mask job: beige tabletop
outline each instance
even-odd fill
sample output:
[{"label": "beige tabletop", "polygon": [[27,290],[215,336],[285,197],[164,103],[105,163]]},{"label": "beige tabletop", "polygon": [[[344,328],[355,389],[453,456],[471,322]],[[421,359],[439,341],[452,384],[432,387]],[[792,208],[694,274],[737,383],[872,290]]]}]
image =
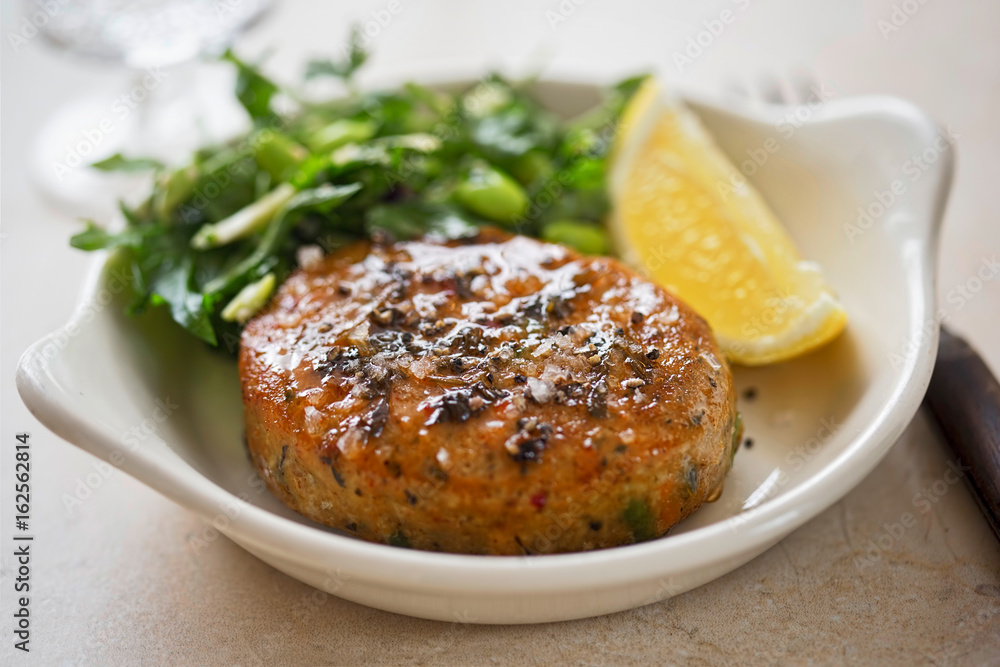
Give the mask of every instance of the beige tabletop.
[{"label": "beige tabletop", "polygon": [[[88,258],[66,247],[72,220],[34,194],[25,171],[33,138],[48,113],[88,90],[122,85],[124,74],[74,62],[33,38],[16,49],[9,42],[2,47],[2,356],[0,360],[3,452],[2,652],[5,664],[346,664],[720,664],[745,663],[1000,664],[1000,547],[962,484],[947,484],[949,455],[926,412],[921,411],[877,470],[842,500],[741,569],[696,590],[643,608],[594,619],[538,626],[494,627],[416,620],[322,596],[264,564],[224,538],[195,549],[202,521],[122,473],[113,473],[77,508],[63,502],[94,469],[94,459],[48,433],[28,414],[15,393],[13,378],[17,357],[30,343],[67,320]],[[953,130],[959,147],[958,169],[941,241],[939,287],[949,324],[975,344],[996,371],[1000,369],[1000,280],[986,281],[970,299],[945,299],[1000,251],[1000,190],[996,165],[1000,152],[1000,4],[992,0],[714,0],[700,3],[545,0],[495,3],[382,1],[362,3],[280,2],[274,13],[239,44],[250,54],[277,47],[269,66],[290,76],[306,57],[339,47],[351,16],[365,20],[391,5],[398,10],[373,39],[375,66],[461,59],[523,73],[539,65],[611,74],[651,67],[688,85],[716,90],[739,83],[752,87],[769,73],[809,72],[841,96],[883,92],[911,99]],[[21,430],[33,434],[32,653],[14,651],[11,618],[16,565],[10,552],[12,442]],[[725,10],[732,18],[688,64],[674,56]],[[4,42],[19,19],[19,5],[3,3]],[[927,512],[916,509],[915,497],[930,488],[936,500]],[[897,529],[893,526],[906,511],[916,514],[917,525]]]}]

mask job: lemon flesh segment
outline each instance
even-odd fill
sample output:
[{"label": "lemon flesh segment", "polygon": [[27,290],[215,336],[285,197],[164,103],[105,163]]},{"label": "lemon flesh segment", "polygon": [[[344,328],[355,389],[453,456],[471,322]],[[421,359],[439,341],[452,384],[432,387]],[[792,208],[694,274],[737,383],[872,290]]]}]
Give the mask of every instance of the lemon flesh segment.
[{"label": "lemon flesh segment", "polygon": [[611,228],[621,258],[686,301],[708,321],[729,360],[746,365],[772,364],[804,353],[832,340],[846,327],[847,315],[815,264],[802,259],[790,237],[760,195],[744,180],[734,189],[730,176],[735,170],[697,118],[681,102],[666,99],[653,80],[648,80],[631,100],[622,117],[622,133],[613,153],[610,185],[614,206]]}]

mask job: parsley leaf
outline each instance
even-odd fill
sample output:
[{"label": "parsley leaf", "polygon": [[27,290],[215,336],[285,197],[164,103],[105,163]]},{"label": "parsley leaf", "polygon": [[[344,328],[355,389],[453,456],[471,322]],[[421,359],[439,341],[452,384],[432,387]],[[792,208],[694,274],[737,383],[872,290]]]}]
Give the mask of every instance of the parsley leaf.
[{"label": "parsley leaf", "polygon": [[304,78],[308,80],[324,76],[329,76],[347,81],[351,80],[356,72],[364,65],[368,58],[368,54],[361,44],[361,31],[355,26],[351,32],[346,57],[341,61],[336,61],[329,59],[315,59],[307,63]]},{"label": "parsley leaf", "polygon": [[246,63],[237,57],[230,49],[223,54],[223,59],[235,65],[238,73],[236,87],[236,95],[253,120],[257,121],[273,117],[273,113],[271,109],[271,100],[278,91],[278,86],[262,74],[259,69]]}]

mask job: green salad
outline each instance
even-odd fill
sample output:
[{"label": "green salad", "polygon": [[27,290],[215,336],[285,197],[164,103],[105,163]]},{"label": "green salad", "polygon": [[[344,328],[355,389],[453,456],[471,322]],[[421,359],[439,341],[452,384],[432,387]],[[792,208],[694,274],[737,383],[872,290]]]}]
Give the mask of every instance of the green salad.
[{"label": "green salad", "polygon": [[[582,116],[564,122],[542,107],[530,92],[530,82],[513,82],[492,73],[462,92],[450,93],[412,83],[390,92],[358,92],[352,78],[367,56],[355,47],[344,62],[312,61],[306,67],[305,78],[332,77],[345,82],[348,94],[333,100],[311,101],[273,81],[255,67],[228,53],[223,57],[237,69],[236,95],[252,120],[252,130],[231,142],[201,148],[186,165],[169,167],[149,159],[116,155],[93,166],[105,170],[155,170],[152,192],[138,207],[120,206],[127,225],[112,233],[93,223],[71,240],[73,246],[85,250],[124,248],[131,266],[133,298],[128,309],[134,314],[165,305],[177,323],[212,346],[236,338],[242,326],[267,301],[273,291],[298,264],[303,252],[329,252],[364,237],[403,239],[424,235],[453,238],[474,234],[482,224],[565,244],[591,255],[610,251],[603,223],[610,207],[606,187],[606,160],[623,107],[643,79],[635,76],[607,89],[602,104]],[[292,113],[278,112],[291,103]]]}]

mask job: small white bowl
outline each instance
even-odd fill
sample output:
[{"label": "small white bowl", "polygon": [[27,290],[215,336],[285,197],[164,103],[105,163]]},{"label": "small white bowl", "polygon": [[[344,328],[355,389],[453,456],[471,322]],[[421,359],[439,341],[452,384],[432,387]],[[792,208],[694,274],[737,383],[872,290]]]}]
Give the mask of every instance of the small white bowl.
[{"label": "small white bowl", "polygon": [[[734,370],[739,389],[755,388],[756,398],[739,401],[752,447],[740,449],[720,501],[704,507],[665,538],[631,546],[584,553],[522,557],[487,557],[426,552],[368,543],[319,526],[286,509],[265,490],[249,463],[243,446],[240,394],[235,363],[201,345],[158,313],[131,320],[122,313],[125,276],[114,256],[102,255],[87,279],[82,300],[69,325],[34,344],[21,359],[16,384],[27,407],[54,433],[118,467],[196,513],[258,557],[291,576],[340,597],[385,610],[432,619],[484,623],[520,623],[567,620],[637,607],[692,589],[741,566],[841,498],[875,467],[911,419],[926,390],[936,351],[934,260],[937,232],[951,179],[952,149],[925,114],[899,99],[871,97],[830,101],[817,108],[728,108],[706,100],[688,99],[727,153],[749,174],[792,233],[806,257],[819,262],[850,313],[849,329],[838,341],[806,357],[772,367]],[[560,112],[580,111],[596,100],[598,86],[545,80],[537,85],[539,94]]]}]

